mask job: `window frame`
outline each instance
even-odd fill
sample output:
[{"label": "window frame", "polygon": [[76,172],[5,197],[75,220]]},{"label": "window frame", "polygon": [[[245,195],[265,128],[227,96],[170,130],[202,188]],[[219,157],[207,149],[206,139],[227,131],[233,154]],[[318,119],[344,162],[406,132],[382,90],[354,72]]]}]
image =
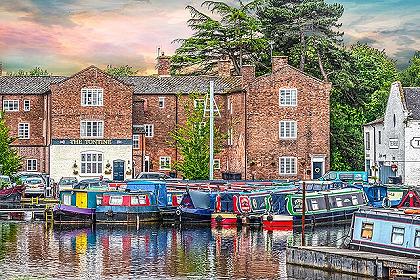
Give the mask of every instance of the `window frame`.
[{"label": "window frame", "polygon": [[[24,103],[23,107],[25,108],[23,108],[25,112],[29,112],[31,108],[31,101],[29,100],[24,100],[23,103]],[[29,104],[28,105],[28,106],[25,105]]]},{"label": "window frame", "polygon": [[[103,88],[97,87],[85,87],[81,89],[81,106],[84,107],[102,107],[104,102],[103,101],[104,92]],[[92,98],[91,96],[92,100],[91,102],[92,104],[88,104],[88,99],[87,95],[86,97],[84,96],[90,93],[87,91],[93,91],[91,92]],[[95,93],[96,95],[96,104],[93,104],[93,96]],[[95,91],[97,92],[92,92]]]},{"label": "window frame", "polygon": [[[6,112],[19,112],[19,100],[13,99],[5,99],[7,100],[3,100],[3,111]],[[13,103],[13,109],[11,110],[9,109],[10,107],[9,103]],[[5,104],[7,103],[8,105],[6,110],[6,108]],[[14,104],[17,104],[16,108],[15,108]]]},{"label": "window frame", "polygon": [[[38,171],[38,160],[36,159],[26,159],[26,171]],[[28,168],[30,167],[30,164],[32,168]],[[34,166],[32,166],[33,164],[34,162]]]},{"label": "window frame", "polygon": [[[154,124],[144,124],[144,128],[145,134],[143,135],[147,138],[153,138],[154,136]],[[151,129],[149,130],[148,131],[148,126]]]},{"label": "window frame", "polygon": [[206,107],[204,106],[205,104],[205,99],[201,98],[196,98],[198,99],[194,99],[194,108],[196,109],[200,108],[199,105],[200,102],[202,104],[202,108]]},{"label": "window frame", "polygon": [[365,133],[365,147],[368,152],[370,149],[370,132],[368,131],[366,132]]},{"label": "window frame", "polygon": [[[80,174],[83,176],[102,175],[104,167],[104,157],[102,152],[96,151],[84,151],[80,153]],[[92,155],[95,155],[98,159],[100,155],[101,160],[99,162],[99,159],[94,161],[92,159]],[[90,163],[90,170],[91,172],[87,172],[87,168]],[[93,168],[94,164],[95,164],[96,169],[94,170],[97,172],[92,172]],[[91,159],[87,161],[88,155],[90,155]],[[85,155],[85,159],[83,159],[83,155]]]},{"label": "window frame", "polygon": [[[283,120],[279,121],[279,139],[284,140],[292,140],[297,139],[297,121],[291,120]],[[289,124],[289,135],[287,135],[287,127]],[[292,136],[292,130],[294,133]],[[284,130],[282,129],[283,127],[284,129]]]},{"label": "window frame", "polygon": [[[398,245],[403,245],[404,243],[405,232],[405,228],[399,227],[392,226],[394,227],[392,227],[391,238],[391,244]],[[401,243],[394,242],[394,238],[396,233],[397,234],[397,237],[402,237],[402,239]],[[397,233],[394,231],[396,230],[401,230],[404,232],[400,233]]]},{"label": "window frame", "polygon": [[213,166],[214,170],[220,170],[221,168],[221,163],[220,159],[213,159]]},{"label": "window frame", "polygon": [[[85,139],[88,138],[103,138],[104,136],[104,121],[102,120],[81,120],[80,123],[80,137]],[[93,135],[93,123],[98,123],[97,130],[98,135],[96,136]],[[88,135],[88,123],[91,123],[91,135]],[[85,122],[87,126],[83,127],[83,125]],[[99,135],[100,128],[101,127],[101,134]],[[101,125],[100,127],[99,125],[100,123]]]},{"label": "window frame", "polygon": [[[26,123],[19,123],[18,126],[18,139],[23,140],[31,139],[30,138],[30,123],[24,122]],[[21,126],[24,126],[27,125],[27,134],[27,138],[25,135],[21,135]],[[25,128],[22,129],[24,129],[23,133],[26,134],[25,132],[26,130]]]},{"label": "window frame", "polygon": [[[298,103],[298,92],[297,88],[280,88],[279,91],[279,106],[282,107],[297,107]],[[287,98],[287,92],[289,92],[289,103],[286,102]],[[283,93],[282,93],[284,90],[284,98],[282,98]],[[294,99],[292,94],[294,91]],[[295,100],[294,101],[294,102],[291,101]],[[284,101],[284,103],[281,102]]]},{"label": "window frame", "polygon": [[[282,156],[284,157],[279,157],[279,175],[284,176],[296,176],[298,172],[297,159],[297,157],[289,156]],[[289,166],[290,172],[287,172],[287,161],[293,161],[293,169],[291,163],[292,162],[289,162],[290,168]],[[284,169],[283,166],[283,159],[284,161]]]},{"label": "window frame", "polygon": [[229,129],[228,127],[227,136],[227,145],[229,146],[233,146],[233,129],[231,126]]},{"label": "window frame", "polygon": [[165,108],[165,97],[161,96],[159,97],[158,98],[158,107],[161,109]]},{"label": "window frame", "polygon": [[[159,159],[159,170],[168,171],[166,170],[171,170],[171,157],[169,156],[160,156]],[[163,160],[165,160],[169,162],[168,166],[166,167],[165,168],[166,164],[165,165],[164,167],[162,164]]]},{"label": "window frame", "polygon": [[133,149],[137,149],[136,150],[140,149],[140,135],[138,134],[133,134],[133,138],[132,141],[133,141],[132,145]]},{"label": "window frame", "polygon": [[[420,230],[415,230],[414,239],[414,247],[419,248],[420,248]],[[415,241],[419,240],[418,241],[418,242]],[[417,244],[418,246],[415,245]]]},{"label": "window frame", "polygon": [[[362,222],[360,236],[361,239],[372,240],[373,236],[374,223],[364,222]],[[370,231],[370,235],[364,235],[365,230]],[[371,228],[366,228],[367,225],[371,226]]]},{"label": "window frame", "polygon": [[[121,206],[123,203],[123,196],[117,195],[111,195],[109,198],[109,205],[112,206]],[[116,200],[115,202],[113,201]]]}]

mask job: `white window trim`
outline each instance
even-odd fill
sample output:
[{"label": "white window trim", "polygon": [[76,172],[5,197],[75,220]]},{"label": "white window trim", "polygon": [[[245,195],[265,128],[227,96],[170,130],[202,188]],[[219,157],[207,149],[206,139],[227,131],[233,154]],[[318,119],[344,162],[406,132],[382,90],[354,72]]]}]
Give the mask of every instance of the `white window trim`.
[{"label": "white window trim", "polygon": [[214,159],[213,162],[215,171],[216,170],[220,170],[221,168],[221,163],[220,159]]},{"label": "white window trim", "polygon": [[[140,149],[140,135],[138,134],[133,134],[133,149],[137,150]],[[134,142],[137,141],[137,147],[135,147]]]},{"label": "white window trim", "polygon": [[[19,123],[18,126],[18,139],[30,139],[30,123]],[[26,137],[21,137],[20,132],[20,126],[22,125],[27,125],[28,127],[28,136]]]},{"label": "white window trim", "polygon": [[[280,88],[278,93],[279,95],[279,106],[282,107],[297,107],[298,103],[298,92],[297,88]],[[282,104],[281,99],[281,91],[283,90],[287,90],[294,91],[292,90],[296,91],[296,100],[295,104]]]},{"label": "white window trim", "polygon": [[[37,159],[26,159],[26,170],[29,171],[38,171],[38,163]],[[34,167],[35,166],[34,170],[32,167],[30,170],[29,166],[29,162],[32,161],[36,162],[35,163]]]},{"label": "white window trim", "polygon": [[[102,152],[98,151],[82,151],[80,154],[80,174],[83,176],[102,175],[104,168],[104,156]],[[97,163],[95,164],[101,163],[101,168],[100,172],[92,173],[91,171],[90,173],[86,172],[83,173],[82,171],[82,167],[83,163]],[[99,155],[100,154],[102,159],[101,161],[97,161],[93,162],[92,160],[90,161],[84,160],[86,161],[82,161],[82,156],[83,154],[87,155],[88,154],[92,155],[93,154]],[[87,170],[86,166],[85,168],[85,172]],[[98,167],[95,169],[98,170]]]},{"label": "white window trim", "polygon": [[198,104],[201,103],[203,104],[203,109],[205,105],[205,100],[201,98],[197,98],[199,99],[195,99],[194,102],[194,108],[198,108]]},{"label": "white window trim", "polygon": [[[279,122],[279,138],[282,140],[290,140],[297,139],[297,129],[298,129],[297,125],[297,121],[289,120],[282,120],[280,121]],[[286,127],[286,123],[289,123],[294,124],[294,129],[295,135],[293,136],[282,136],[281,125],[283,123],[284,123]],[[285,131],[286,133],[286,128]],[[285,132],[284,134],[286,134]]]},{"label": "white window trim", "polygon": [[[6,112],[18,112],[19,110],[19,100],[3,100],[3,111]],[[11,103],[9,102],[17,103],[17,109],[15,110],[11,110],[7,109],[6,111],[5,106],[6,103]],[[10,106],[6,107],[9,108],[9,107]]]},{"label": "white window trim", "polygon": [[232,146],[233,144],[233,128],[228,128],[227,136],[228,136],[227,142],[228,146]]},{"label": "white window trim", "polygon": [[[23,107],[25,108],[23,108],[25,112],[29,112],[31,108],[31,101],[29,100],[24,100],[24,106]],[[26,109],[25,103],[28,102],[29,104],[28,109]]]},{"label": "white window trim", "polygon": [[[144,128],[146,133],[145,134],[144,136],[147,138],[151,138],[154,137],[154,124],[144,124]],[[146,127],[149,126],[151,127],[151,135],[147,135],[147,131]]]},{"label": "white window trim", "polygon": [[[104,137],[104,132],[105,128],[104,125],[104,121],[102,120],[81,120],[80,123],[80,137],[86,139],[93,138],[97,138],[99,139]],[[87,133],[87,128],[85,132],[86,135],[83,135],[82,130],[82,124],[85,122],[93,122],[102,123],[102,131],[101,135],[95,136],[88,136]]]},{"label": "white window trim", "polygon": [[[103,101],[104,92],[103,88],[91,87],[85,87],[81,89],[81,106],[84,107],[99,107],[103,106]],[[84,104],[84,91],[86,90],[96,90],[97,92],[97,98],[98,96],[97,104]],[[100,99],[99,97],[100,95]]]},{"label": "white window trim", "polygon": [[[158,104],[160,109],[161,109],[165,108],[165,97],[158,97]],[[160,106],[160,104],[162,101],[162,106]]]},{"label": "white window trim", "polygon": [[[160,156],[159,159],[159,170],[171,170],[171,157],[169,156]],[[162,159],[169,159],[169,167],[162,167]]]},{"label": "white window trim", "polygon": [[[297,157],[283,156],[285,157],[279,157],[279,173],[280,175],[289,176],[297,175],[298,170]],[[282,172],[282,165],[281,163],[282,159],[286,159],[284,160],[290,159],[294,159],[295,167],[294,173],[288,173]]]}]

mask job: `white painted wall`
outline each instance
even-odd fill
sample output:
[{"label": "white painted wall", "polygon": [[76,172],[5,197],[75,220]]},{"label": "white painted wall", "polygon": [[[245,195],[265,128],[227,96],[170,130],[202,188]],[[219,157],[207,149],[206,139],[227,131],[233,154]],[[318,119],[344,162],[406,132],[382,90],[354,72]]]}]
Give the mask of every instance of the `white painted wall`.
[{"label": "white painted wall", "polygon": [[413,119],[412,121],[408,121],[405,130],[405,138],[406,136],[405,145],[405,176],[404,181],[406,185],[416,186],[420,185],[420,148],[416,142],[412,142],[413,138],[417,138],[414,140],[420,140],[420,120],[414,121]]},{"label": "white painted wall", "polygon": [[[50,145],[50,175],[57,183],[61,177],[77,177],[79,180],[89,178],[93,176],[83,176],[80,174],[81,162],[81,153],[88,151],[97,151],[103,153],[103,168],[105,172],[105,166],[109,160],[112,169],[113,161],[116,160],[125,160],[125,173],[129,167],[132,171],[132,145]],[[77,165],[78,174],[74,176],[73,167],[75,160]],[[111,174],[102,174],[104,177],[112,180],[113,176],[113,170]],[[125,175],[125,179],[130,179],[132,175]]]}]

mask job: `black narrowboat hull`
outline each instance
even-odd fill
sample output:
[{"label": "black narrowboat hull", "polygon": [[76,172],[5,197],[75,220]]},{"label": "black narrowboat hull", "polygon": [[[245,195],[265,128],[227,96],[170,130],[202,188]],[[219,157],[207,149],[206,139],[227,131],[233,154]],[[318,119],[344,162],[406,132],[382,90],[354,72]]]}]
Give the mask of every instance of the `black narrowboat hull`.
[{"label": "black narrowboat hull", "polygon": [[[352,210],[337,211],[318,214],[309,214],[305,215],[305,224],[308,225],[322,225],[329,224],[340,221],[347,221],[352,219],[352,217],[353,213],[358,210],[356,209],[350,209]],[[302,216],[300,215],[294,215],[293,218],[293,222],[294,226],[298,226],[302,224]]]}]

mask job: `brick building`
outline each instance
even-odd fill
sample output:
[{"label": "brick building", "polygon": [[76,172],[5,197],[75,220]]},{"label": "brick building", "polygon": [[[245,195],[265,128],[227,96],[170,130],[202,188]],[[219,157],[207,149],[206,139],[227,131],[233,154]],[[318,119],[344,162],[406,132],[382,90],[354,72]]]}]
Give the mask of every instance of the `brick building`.
[{"label": "brick building", "polygon": [[93,65],[70,77],[0,77],[0,90],[3,107],[12,135],[18,136],[14,145],[25,159],[23,170],[48,172],[56,180],[63,176],[93,177],[101,175],[114,179],[128,179],[142,171],[156,171],[171,172],[170,164],[181,158],[178,151],[170,145],[169,132],[185,120],[184,103],[190,93],[197,92],[203,95],[207,93],[210,80],[215,81],[215,100],[220,112],[214,123],[229,135],[222,152],[215,156],[215,177],[220,178],[223,172],[241,173],[243,179],[276,179],[317,178],[329,169],[329,101],[330,85],[310,76],[287,64],[287,57],[273,57],[273,73],[256,78],[254,66],[243,66],[241,76],[230,76],[230,61],[219,61],[218,74],[214,76],[169,76],[170,58],[162,55],[158,60],[158,76],[111,77]]}]

